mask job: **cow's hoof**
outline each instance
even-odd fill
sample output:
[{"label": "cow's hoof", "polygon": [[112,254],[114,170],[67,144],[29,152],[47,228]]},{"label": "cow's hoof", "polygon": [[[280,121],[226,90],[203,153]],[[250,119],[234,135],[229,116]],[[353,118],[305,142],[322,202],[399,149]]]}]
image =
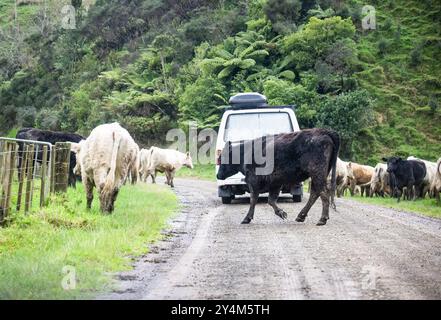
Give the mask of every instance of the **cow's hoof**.
[{"label": "cow's hoof", "polygon": [[249,224],[251,221],[251,219],[246,217],[247,218],[243,218],[245,219],[240,223],[243,224]]},{"label": "cow's hoof", "polygon": [[306,218],[306,217],[299,216],[296,218],[296,222],[304,222]]},{"label": "cow's hoof", "polygon": [[284,220],[287,219],[288,216],[286,212],[280,209],[281,210],[276,211],[275,214],[280,217],[280,218]]},{"label": "cow's hoof", "polygon": [[315,225],[320,226],[326,225],[327,221],[327,219],[320,219],[318,223]]}]

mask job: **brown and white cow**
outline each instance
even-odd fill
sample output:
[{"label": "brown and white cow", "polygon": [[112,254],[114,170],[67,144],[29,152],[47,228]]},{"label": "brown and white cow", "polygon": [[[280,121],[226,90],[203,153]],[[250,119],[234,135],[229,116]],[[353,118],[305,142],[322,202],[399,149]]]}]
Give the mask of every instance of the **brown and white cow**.
[{"label": "brown and white cow", "polygon": [[391,194],[391,192],[389,182],[389,174],[387,171],[387,164],[382,163],[378,163],[375,167],[374,169],[374,173],[372,176],[370,183],[370,197],[371,197],[375,194],[384,197],[385,194]]},{"label": "brown and white cow", "polygon": [[151,150],[150,161],[150,165],[146,172],[150,172],[152,176],[153,182],[154,184],[157,172],[165,172],[166,178],[167,179],[166,183],[172,187],[174,187],[174,182],[173,184],[174,177],[177,171],[184,166],[193,169],[193,165],[191,155],[187,152],[186,154],[175,150],[167,149],[162,149],[157,147],[153,147],[149,150]]},{"label": "brown and white cow", "polygon": [[90,208],[93,200],[93,188],[97,187],[99,194],[101,212],[113,213],[114,207],[114,203],[117,197],[119,190],[126,180],[131,172],[138,172],[138,156],[139,148],[128,132],[117,123],[101,125],[95,128],[87,139],[77,143],[72,144],[72,151],[77,153],[78,165],[75,170],[81,171],[82,180],[85,187],[87,200],[87,207]]},{"label": "brown and white cow", "polygon": [[361,190],[361,197],[364,194],[369,195],[368,190],[370,190],[370,182],[374,173],[374,168],[370,166],[365,165],[361,165],[353,162],[349,162],[347,167],[348,169],[348,176],[350,184],[351,195],[354,195],[356,186],[360,186]]}]

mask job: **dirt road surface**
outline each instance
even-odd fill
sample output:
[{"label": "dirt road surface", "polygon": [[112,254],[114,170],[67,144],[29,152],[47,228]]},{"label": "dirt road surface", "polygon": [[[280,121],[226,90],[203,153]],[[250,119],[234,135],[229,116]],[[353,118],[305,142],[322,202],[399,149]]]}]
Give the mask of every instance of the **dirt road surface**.
[{"label": "dirt road surface", "polygon": [[102,295],[99,299],[441,299],[441,220],[427,218],[414,214],[362,204],[346,199],[336,199],[338,213],[331,210],[328,225],[321,227],[316,226],[321,210],[320,199],[313,207],[305,223],[295,223],[295,217],[307,201],[293,203],[289,200],[281,201],[280,205],[289,215],[288,220],[282,221],[264,201],[258,204],[253,222],[249,226],[240,224],[249,207],[247,199],[238,200],[233,205],[222,205],[217,197],[216,184],[212,182],[177,179],[175,190],[182,204],[182,211],[172,222],[165,239],[152,247],[151,252],[134,263],[134,270],[116,275],[116,288],[113,292]]}]

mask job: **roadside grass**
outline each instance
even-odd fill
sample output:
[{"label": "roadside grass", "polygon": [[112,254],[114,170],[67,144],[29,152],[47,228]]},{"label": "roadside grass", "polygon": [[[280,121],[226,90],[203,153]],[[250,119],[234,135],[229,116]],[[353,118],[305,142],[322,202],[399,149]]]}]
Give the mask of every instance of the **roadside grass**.
[{"label": "roadside grass", "polygon": [[[93,207],[90,211],[86,210],[85,195],[83,185],[78,185],[76,190],[70,188],[67,194],[53,196],[48,206],[27,216],[22,213],[11,215],[7,226],[0,229],[0,299],[81,299],[93,297],[97,292],[109,289],[112,285],[110,273],[131,269],[130,265],[132,258],[148,252],[148,244],[162,237],[161,231],[165,228],[169,219],[179,209],[176,195],[163,186],[139,184],[135,186],[126,186],[122,188],[116,203],[115,212],[111,215],[102,215],[99,211],[99,203],[97,194],[94,200]],[[76,289],[64,290],[61,283],[69,278],[75,273]]]},{"label": "roadside grass", "polygon": [[190,178],[199,179],[203,180],[216,181],[215,165],[213,164],[196,164],[193,169],[183,168],[178,171],[176,176],[182,178]]},{"label": "roadside grass", "polygon": [[383,207],[390,208],[422,214],[426,216],[437,218],[441,218],[441,205],[437,204],[435,199],[420,199],[413,201],[404,201],[402,200],[398,203],[396,199],[390,198],[375,197],[371,198],[362,197],[357,195],[353,197],[346,197],[346,198],[355,200],[363,203],[381,206]]}]

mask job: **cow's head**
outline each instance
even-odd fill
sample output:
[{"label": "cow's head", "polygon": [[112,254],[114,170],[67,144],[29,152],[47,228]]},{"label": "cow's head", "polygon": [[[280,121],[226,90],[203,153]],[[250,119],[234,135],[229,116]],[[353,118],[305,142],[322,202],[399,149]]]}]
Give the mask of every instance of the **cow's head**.
[{"label": "cow's head", "polygon": [[236,163],[234,163],[233,154],[233,148],[230,141],[228,141],[222,151],[218,161],[219,165],[219,170],[217,174],[217,179],[220,180],[224,180],[234,175],[239,172],[240,168],[240,164]]},{"label": "cow's head", "polygon": [[78,143],[71,142],[71,152],[73,153],[71,156],[75,165],[73,169],[73,173],[77,176],[81,176],[81,165],[80,161],[81,157],[80,155],[82,146],[85,140],[83,140]]},{"label": "cow's head", "polygon": [[389,158],[383,158],[382,160],[386,162],[387,164],[387,170],[390,174],[391,173],[395,172],[403,161],[401,157],[391,157]]},{"label": "cow's head", "polygon": [[118,195],[120,189],[115,187],[111,190],[107,191],[105,190],[101,190],[100,195],[100,206],[101,212],[106,213],[112,213],[114,210],[114,204]]},{"label": "cow's head", "polygon": [[348,162],[346,166],[347,166],[347,176],[349,180],[355,180],[353,169],[352,162]]},{"label": "cow's head", "polygon": [[183,165],[188,168],[193,169],[194,167],[193,168],[192,158],[189,152],[187,152],[184,161]]}]

